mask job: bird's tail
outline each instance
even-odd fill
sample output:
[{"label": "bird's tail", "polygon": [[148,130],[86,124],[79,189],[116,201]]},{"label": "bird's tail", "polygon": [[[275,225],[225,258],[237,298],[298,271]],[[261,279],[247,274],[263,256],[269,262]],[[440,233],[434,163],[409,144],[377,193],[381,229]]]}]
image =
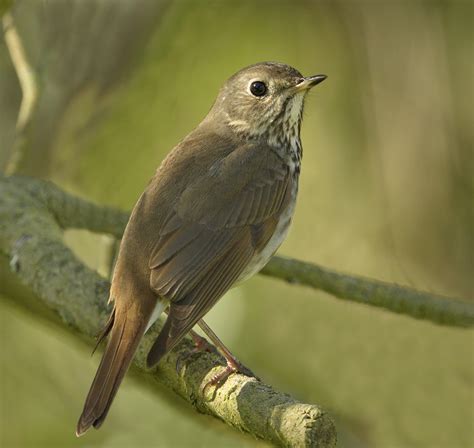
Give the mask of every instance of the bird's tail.
[{"label": "bird's tail", "polygon": [[105,419],[119,386],[130,364],[139,343],[145,331],[147,321],[141,324],[127,317],[126,312],[118,317],[114,309],[101,337],[105,337],[110,331],[110,337],[98,369],[85,402],[83,411],[77,424],[76,435],[79,436],[83,434],[92,426],[99,428]]}]

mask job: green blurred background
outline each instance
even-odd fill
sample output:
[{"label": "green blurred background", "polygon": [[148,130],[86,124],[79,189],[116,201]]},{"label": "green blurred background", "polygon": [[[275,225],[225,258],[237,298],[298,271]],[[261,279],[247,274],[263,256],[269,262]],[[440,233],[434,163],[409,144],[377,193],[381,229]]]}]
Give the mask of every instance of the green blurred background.
[{"label": "green blurred background", "polygon": [[[473,9],[470,1],[406,1],[306,0],[294,1],[18,0],[11,11],[39,84],[39,101],[25,133],[18,173],[51,179],[67,190],[101,203],[130,209],[166,153],[204,117],[223,81],[240,67],[263,60],[280,60],[296,67],[305,74],[325,73],[330,77],[308,97],[302,133],[304,156],[299,199],[292,231],[279,253],[342,270],[471,300],[472,278]],[[210,314],[208,321],[235,354],[265,381],[303,401],[322,404],[337,421],[340,447],[474,447],[473,332],[437,326],[353,303],[342,302],[323,293],[257,276],[228,294]],[[91,347],[14,306],[14,298],[0,297],[0,446],[5,447],[200,447],[248,447],[265,445],[192,411],[178,398],[163,391],[161,395],[153,394],[129,376],[125,381],[103,428],[76,440],[73,430],[100,356],[90,357]],[[5,168],[12,155],[21,90],[3,39],[0,43],[0,168]],[[68,232],[67,241],[91,267],[103,267],[110,239],[85,232]]]}]

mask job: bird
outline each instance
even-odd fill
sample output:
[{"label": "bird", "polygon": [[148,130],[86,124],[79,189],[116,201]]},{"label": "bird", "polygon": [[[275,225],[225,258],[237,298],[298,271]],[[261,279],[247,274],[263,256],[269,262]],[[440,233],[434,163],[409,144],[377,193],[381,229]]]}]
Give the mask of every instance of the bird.
[{"label": "bird", "polygon": [[305,98],[310,89],[326,79],[326,75],[303,76],[296,68],[278,62],[262,62],[241,69],[223,84],[212,107],[201,123],[173,148],[163,161],[133,208],[121,242],[112,278],[109,298],[113,309],[99,339],[109,338],[77,425],[76,435],[80,436],[92,427],[98,429],[103,422],[143,335],[158,317],[166,310],[168,318],[148,353],[146,366],[153,367],[185,337],[198,322],[221,350],[227,361],[227,366],[215,383],[242,367],[202,319],[205,315],[231,287],[249,278],[263,268],[286,237],[295,208],[302,155],[300,133]]}]

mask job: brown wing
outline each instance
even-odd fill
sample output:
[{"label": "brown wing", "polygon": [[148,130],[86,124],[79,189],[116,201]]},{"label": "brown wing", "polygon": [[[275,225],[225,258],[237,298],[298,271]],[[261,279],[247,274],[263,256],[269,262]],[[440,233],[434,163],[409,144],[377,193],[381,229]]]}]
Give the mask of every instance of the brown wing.
[{"label": "brown wing", "polygon": [[161,357],[175,346],[179,341],[234,283],[256,253],[262,250],[273,234],[281,212],[287,205],[290,198],[291,182],[288,166],[270,148],[252,145],[247,145],[236,149],[226,156],[218,160],[203,174],[186,187],[159,231],[159,238],[150,258],[151,286],[159,295],[170,300],[170,310],[168,320],[148,356],[149,365],[155,364]]}]

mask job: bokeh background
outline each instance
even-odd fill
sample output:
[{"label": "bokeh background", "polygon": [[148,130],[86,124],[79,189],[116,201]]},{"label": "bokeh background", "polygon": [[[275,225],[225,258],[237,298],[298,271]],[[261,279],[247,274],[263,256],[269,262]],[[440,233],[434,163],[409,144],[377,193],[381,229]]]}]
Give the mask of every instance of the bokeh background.
[{"label": "bokeh background", "polygon": [[[16,0],[11,12],[38,82],[38,102],[22,140],[23,154],[16,173],[50,179],[69,191],[103,204],[130,209],[166,153],[204,117],[223,81],[242,66],[268,59],[289,63],[307,75],[323,72],[330,77],[308,97],[302,133],[304,156],[299,200],[292,230],[280,253],[333,268],[471,300],[472,280],[473,7],[470,1],[360,0],[262,0],[258,1],[190,0]],[[438,326],[353,303],[342,302],[323,293],[257,276],[229,293],[210,314],[208,321],[239,358],[268,383],[302,400],[322,404],[336,419],[341,447],[474,447],[473,332]],[[197,415],[175,396],[152,394],[130,376],[125,380],[104,427],[78,440],[74,435],[75,424],[100,357],[90,357],[92,342],[84,344],[16,307],[14,297],[0,297],[0,446],[5,447],[205,447],[249,447],[265,445],[208,417]],[[0,39],[0,167],[5,170],[15,147],[15,125],[22,94],[4,41]],[[67,241],[89,265],[102,270],[110,243],[107,237],[68,231]]]}]

